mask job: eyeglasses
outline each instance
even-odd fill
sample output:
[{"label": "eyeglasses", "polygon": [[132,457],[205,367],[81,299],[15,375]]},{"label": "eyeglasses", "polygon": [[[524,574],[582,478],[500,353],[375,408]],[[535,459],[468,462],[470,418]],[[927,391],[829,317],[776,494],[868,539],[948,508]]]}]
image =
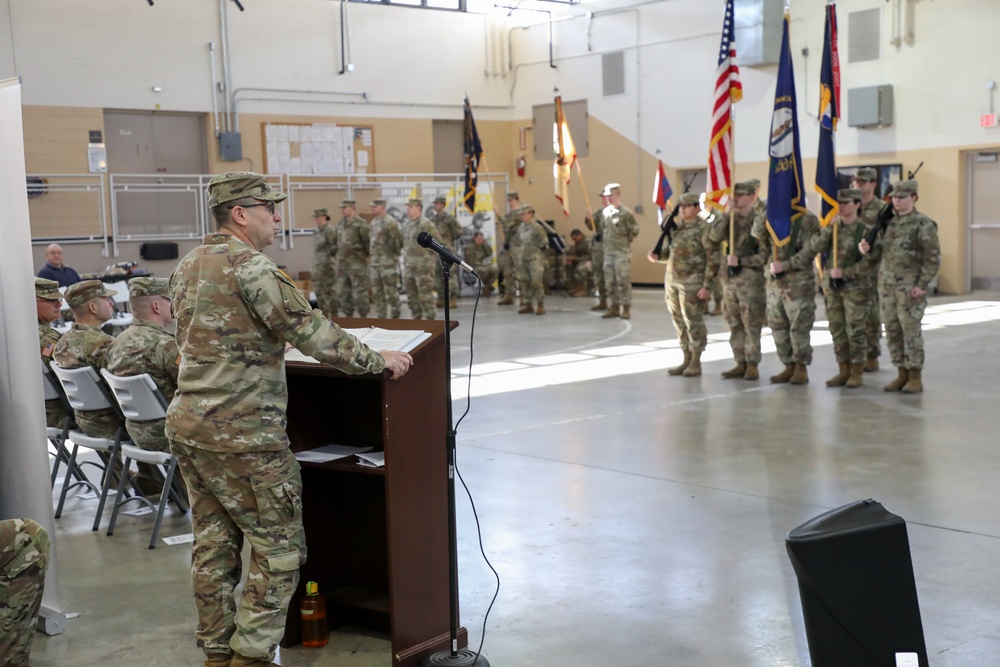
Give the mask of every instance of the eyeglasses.
[{"label": "eyeglasses", "polygon": [[[270,214],[274,216],[275,210],[275,202],[267,202],[265,203],[260,203],[245,205],[236,205],[243,208],[262,207],[267,207]],[[234,208],[237,206],[233,206],[229,208]]]}]

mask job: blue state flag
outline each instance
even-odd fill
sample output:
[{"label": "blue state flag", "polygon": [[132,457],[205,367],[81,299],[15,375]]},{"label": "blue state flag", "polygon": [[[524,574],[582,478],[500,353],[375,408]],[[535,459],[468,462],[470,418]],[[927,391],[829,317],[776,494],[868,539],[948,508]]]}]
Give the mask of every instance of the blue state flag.
[{"label": "blue state flag", "polygon": [[770,162],[768,184],[767,227],[776,246],[785,246],[790,240],[792,223],[807,212],[803,185],[794,76],[789,41],[789,16],[784,14],[782,43],[777,78],[769,148]]},{"label": "blue state flag", "polygon": [[826,24],[820,80],[819,139],[815,189],[820,194],[822,202],[822,214],[820,221],[825,228],[839,211],[837,196],[838,181],[835,165],[835,134],[839,117],[840,102],[840,71],[837,44],[836,4],[832,3],[826,7]]}]

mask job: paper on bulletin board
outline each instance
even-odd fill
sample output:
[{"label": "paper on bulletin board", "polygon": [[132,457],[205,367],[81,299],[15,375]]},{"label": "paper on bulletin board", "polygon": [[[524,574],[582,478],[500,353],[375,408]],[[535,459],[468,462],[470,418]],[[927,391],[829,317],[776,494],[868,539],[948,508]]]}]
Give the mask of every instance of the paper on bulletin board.
[{"label": "paper on bulletin board", "polygon": [[369,162],[368,155],[368,151],[364,150],[358,150],[357,153],[357,167],[367,167]]}]

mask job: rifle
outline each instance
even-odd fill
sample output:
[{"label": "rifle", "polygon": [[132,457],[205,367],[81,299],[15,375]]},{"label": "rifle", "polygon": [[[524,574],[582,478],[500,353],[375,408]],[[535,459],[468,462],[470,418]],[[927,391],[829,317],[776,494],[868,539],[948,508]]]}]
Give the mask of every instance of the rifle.
[{"label": "rifle", "polygon": [[660,236],[652,252],[658,259],[662,256],[664,241],[667,240],[667,255],[669,255],[669,247],[672,242],[672,231],[678,228],[675,219],[679,212],[680,205],[678,203],[674,208],[666,220],[661,227],[662,231]]}]

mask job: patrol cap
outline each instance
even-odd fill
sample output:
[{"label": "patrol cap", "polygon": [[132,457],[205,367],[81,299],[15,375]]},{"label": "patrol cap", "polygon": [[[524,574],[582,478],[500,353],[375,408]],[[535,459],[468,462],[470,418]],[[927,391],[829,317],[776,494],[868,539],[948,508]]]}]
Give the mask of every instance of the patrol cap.
[{"label": "patrol cap", "polygon": [[602,196],[610,196],[613,194],[620,193],[621,187],[619,183],[608,183],[605,187]]},{"label": "patrol cap", "polygon": [[523,204],[517,211],[518,214],[533,213],[535,212],[535,207],[530,204]]},{"label": "patrol cap", "polygon": [[839,202],[846,203],[861,200],[863,194],[861,190],[856,188],[846,188],[842,189],[839,189],[837,193],[837,198]]},{"label": "patrol cap", "polygon": [[62,300],[62,295],[59,290],[59,285],[57,281],[35,277],[35,293],[37,298],[48,300]]},{"label": "patrol cap", "polygon": [[387,201],[386,199],[382,198],[376,198],[372,200],[371,201],[369,205],[369,206],[373,206],[371,207],[382,205],[386,205]]},{"label": "patrol cap", "polygon": [[417,197],[412,197],[407,200],[407,205],[417,206],[422,207],[423,203],[422,199]]},{"label": "patrol cap", "polygon": [[733,187],[733,195],[751,195],[755,193],[755,188],[752,181],[747,180],[736,183]]},{"label": "patrol cap", "polygon": [[871,181],[877,181],[878,179],[877,171],[873,168],[869,167],[864,167],[857,170],[855,177],[856,180]]},{"label": "patrol cap", "polygon": [[750,178],[752,179],[747,179],[747,182],[751,183],[755,191],[761,187],[761,180],[757,178]]},{"label": "patrol cap", "polygon": [[507,201],[511,200],[520,199],[519,195],[517,191],[509,191],[507,194]]},{"label": "patrol cap", "polygon": [[437,203],[446,204],[448,199],[444,196],[438,196],[434,198],[434,203],[437,204]]},{"label": "patrol cap", "polygon": [[84,280],[71,286],[66,290],[65,299],[70,308],[77,308],[84,305],[93,299],[103,297],[110,297],[114,296],[115,292],[108,290],[100,280]]},{"label": "patrol cap", "polygon": [[692,192],[688,192],[682,194],[679,198],[679,204],[684,205],[695,205],[699,204],[700,198],[698,194]]},{"label": "patrol cap", "polygon": [[130,280],[128,284],[130,298],[154,296],[158,296],[170,298],[169,291],[169,279],[165,278],[147,277],[137,277]]},{"label": "patrol cap", "polygon": [[325,208],[318,208],[314,210],[313,217],[324,217],[328,216],[328,210]]},{"label": "patrol cap", "polygon": [[252,198],[267,201],[280,202],[287,199],[287,195],[273,189],[267,184],[264,175],[252,172],[227,172],[213,177],[208,185],[208,204],[211,209],[229,202],[245,198]]},{"label": "patrol cap", "polygon": [[912,180],[903,180],[894,184],[893,194],[915,195],[918,194],[918,181],[910,179]]},{"label": "patrol cap", "polygon": [[342,209],[346,207],[356,207],[356,200],[352,198],[343,198],[339,206]]}]

